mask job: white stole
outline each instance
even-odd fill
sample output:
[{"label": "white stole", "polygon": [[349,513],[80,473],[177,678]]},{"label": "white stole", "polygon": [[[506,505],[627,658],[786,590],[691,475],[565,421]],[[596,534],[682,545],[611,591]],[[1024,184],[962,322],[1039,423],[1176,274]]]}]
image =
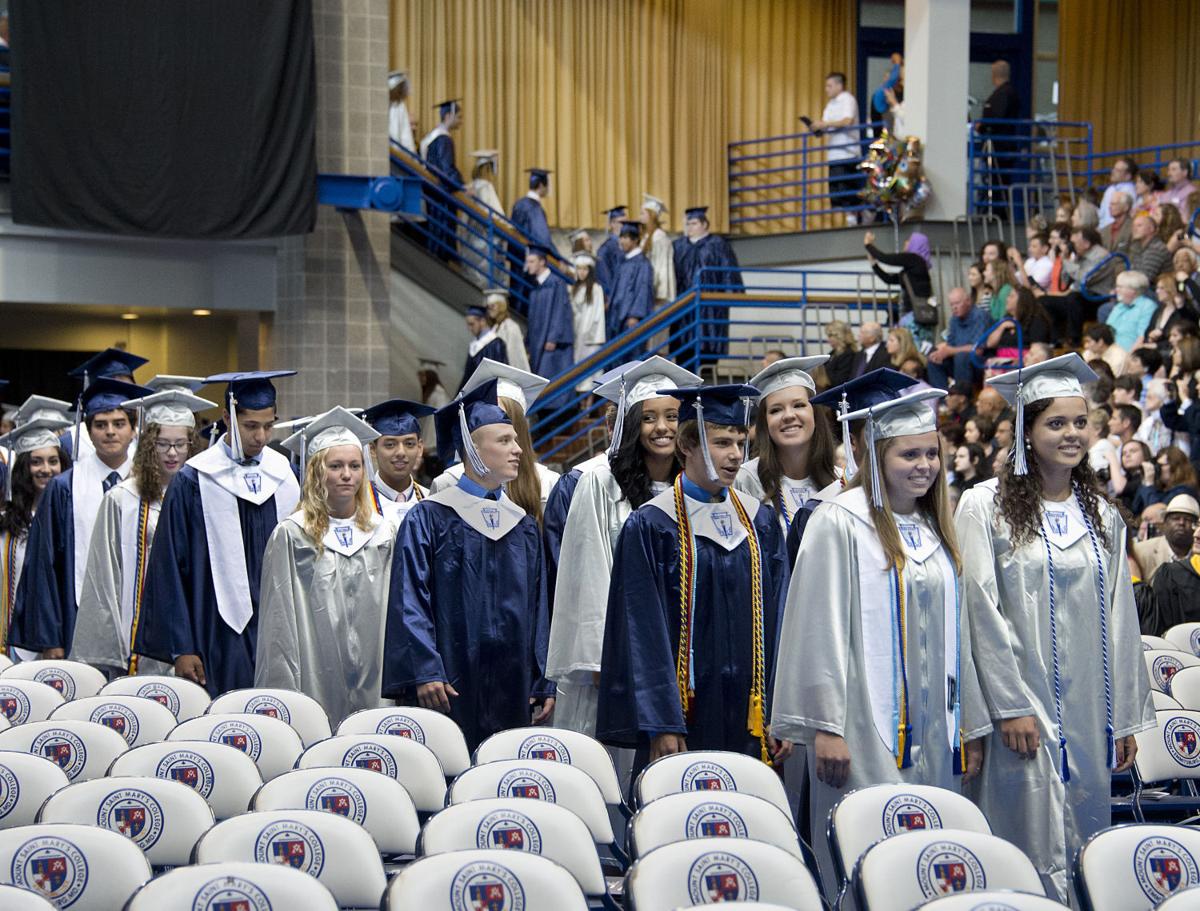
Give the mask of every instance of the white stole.
[{"label": "white stole", "polygon": [[[132,627],[136,586],[138,582],[138,555],[140,532],[139,516],[142,502],[134,481],[128,478],[118,487],[121,492],[113,495],[120,498],[120,529],[121,573],[120,612],[122,627],[127,637]],[[160,512],[161,500],[149,506],[151,515]],[[149,535],[145,543],[147,552],[153,537]],[[148,560],[148,552],[144,556]]]},{"label": "white stole", "polygon": [[470,357],[475,356],[487,346],[492,341],[498,337],[495,327],[491,327],[479,336],[472,340],[468,347]]},{"label": "white stole", "polygon": [[299,488],[286,458],[268,447],[262,450],[260,463],[252,466],[238,466],[227,454],[223,445],[217,444],[195,456],[187,464],[197,469],[207,546],[219,614],[229,627],[240,635],[253,616],[253,610],[237,501],[241,499],[259,506],[274,497],[276,520],[293,512],[299,500]]},{"label": "white stole", "polygon": [[527,514],[503,492],[498,501],[479,497],[453,485],[427,497],[427,501],[441,504],[454,510],[466,524],[492,541],[499,541],[515,528]]},{"label": "white stole", "polygon": [[[903,686],[901,656],[902,641],[895,611],[896,602],[895,577],[888,563],[871,519],[864,489],[858,486],[841,494],[833,501],[853,515],[858,559],[860,622],[872,718],[877,733],[894,755],[899,755],[898,730],[900,715],[900,696]],[[925,520],[895,516],[907,558],[920,564],[937,556],[943,576],[944,681],[947,688],[954,679],[953,700],[947,699],[944,705],[949,749],[953,751],[958,742],[960,691],[960,611],[957,575],[952,560],[934,531]],[[906,597],[906,615],[911,618],[911,601]],[[876,669],[889,667],[892,674],[877,673]],[[913,699],[909,692],[910,712]]]},{"label": "white stole", "polygon": [[440,136],[449,135],[449,132],[443,123],[438,123],[422,140],[419,147],[420,158],[427,159],[429,146]]},{"label": "white stole", "polygon": [[[103,482],[114,469],[110,469],[93,454],[75,463],[72,472],[72,511],[74,550],[72,554],[74,587],[76,603],[82,590],[91,538],[104,495]],[[127,477],[131,466],[131,460],[127,459],[119,468],[115,469],[123,480]]]},{"label": "white stole", "polygon": [[[685,494],[683,498],[693,534],[714,542],[728,552],[735,550],[749,535],[738,517],[730,498],[736,496],[752,523],[760,506],[759,502],[748,496],[745,500],[730,487],[726,498],[719,502],[702,503]],[[674,488],[669,487],[647,503],[657,508],[677,522]]]}]

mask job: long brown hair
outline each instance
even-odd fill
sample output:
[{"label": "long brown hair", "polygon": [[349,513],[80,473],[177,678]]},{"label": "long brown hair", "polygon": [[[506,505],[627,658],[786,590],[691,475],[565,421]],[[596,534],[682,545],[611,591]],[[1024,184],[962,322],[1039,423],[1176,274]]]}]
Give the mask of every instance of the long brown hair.
[{"label": "long brown hair", "polygon": [[534,450],[527,419],[519,403],[506,397],[500,396],[497,402],[511,420],[521,451],[517,478],[507,485],[506,491],[509,497],[541,526],[542,517],[541,481],[536,465]]},{"label": "long brown hair", "polygon": [[[889,502],[886,484],[882,482],[882,467],[886,454],[904,437],[894,437],[875,440],[875,457],[881,468],[880,498],[884,506],[877,509],[863,479],[867,472],[865,464],[846,489],[863,487],[872,522],[890,566],[901,571],[906,564],[906,553]],[[929,490],[917,500],[918,511],[933,527],[951,557],[956,573],[961,573],[962,563],[953,521],[953,517],[946,480],[946,467],[944,459],[939,458],[939,470]]]},{"label": "long brown hair", "polygon": [[[329,529],[328,490],[325,481],[329,449],[322,449],[308,459],[305,470],[299,506],[303,516],[304,531],[316,548],[319,554],[323,551],[323,540]],[[375,508],[368,492],[368,483],[364,458],[362,479],[356,492],[353,522],[361,531],[370,531]]]},{"label": "long brown hair", "polygon": [[[161,424],[147,423],[140,435],[131,470],[140,497],[151,502],[156,502],[162,499],[165,494],[165,484],[155,445],[159,437]],[[203,442],[194,427],[187,428],[188,440],[188,449],[185,461],[204,449]]]},{"label": "long brown hair", "polygon": [[576,285],[579,286],[580,282],[585,290],[584,299],[590,304],[593,300],[594,289],[597,283],[595,266],[584,264],[588,271],[586,277],[582,279],[577,278]]},{"label": "long brown hair", "polygon": [[[807,461],[809,476],[820,490],[834,481],[834,461],[836,446],[826,409],[810,405],[813,421],[813,431],[808,447]],[[761,401],[756,416],[755,438],[758,456],[757,472],[764,491],[763,503],[773,502],[780,489],[783,472],[778,450],[768,430],[768,409]]]}]

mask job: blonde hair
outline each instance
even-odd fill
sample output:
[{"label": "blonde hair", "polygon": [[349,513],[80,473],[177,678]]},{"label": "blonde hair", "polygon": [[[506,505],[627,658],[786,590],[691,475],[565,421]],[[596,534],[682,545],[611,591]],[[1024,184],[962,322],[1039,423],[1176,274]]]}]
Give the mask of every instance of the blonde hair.
[{"label": "blonde hair", "polygon": [[646,220],[645,234],[642,243],[642,248],[645,255],[649,256],[652,250],[654,233],[661,225],[658,215],[652,210],[648,209],[644,209]]},{"label": "blonde hair", "polygon": [[891,357],[892,366],[899,368],[908,360],[916,360],[923,368],[926,362],[924,357],[916,346],[911,333],[908,329],[901,327],[892,327],[888,333],[889,337],[896,337],[899,341],[899,350]]},{"label": "blonde hair", "polygon": [[[875,440],[875,457],[880,467],[882,508],[877,508],[862,479],[867,472],[865,463],[847,489],[863,486],[872,522],[885,555],[891,567],[902,571],[906,562],[906,553],[891,509],[886,484],[882,481],[884,458],[902,437],[894,437]],[[928,491],[917,500],[918,511],[933,527],[951,557],[956,573],[962,573],[962,562],[955,532],[946,479],[945,459],[940,457],[938,473]]]},{"label": "blonde hair", "polygon": [[488,314],[488,322],[493,326],[497,326],[510,317],[508,297],[501,295],[497,295],[494,299],[496,302],[496,315]]},{"label": "blonde hair", "polygon": [[858,350],[857,340],[846,321],[834,320],[825,325],[825,335],[835,344],[835,350],[839,345],[842,349],[854,352]]},{"label": "blonde hair", "polygon": [[537,468],[528,422],[519,403],[509,398],[501,396],[496,400],[511,420],[521,450],[517,477],[507,485],[506,491],[509,497],[541,526],[542,519],[541,481]]},{"label": "blonde hair", "polygon": [[[302,513],[304,530],[320,554],[323,550],[323,540],[329,529],[328,494],[325,479],[330,449],[323,449],[309,457],[305,470],[299,506]],[[369,491],[364,457],[363,476],[355,495],[355,510],[352,522],[362,531],[370,531],[374,509]]]}]

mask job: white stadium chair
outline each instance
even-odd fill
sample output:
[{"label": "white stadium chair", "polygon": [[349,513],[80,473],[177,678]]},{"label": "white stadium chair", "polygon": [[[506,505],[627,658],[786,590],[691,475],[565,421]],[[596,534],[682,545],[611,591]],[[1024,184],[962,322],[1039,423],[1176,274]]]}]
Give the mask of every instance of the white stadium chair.
[{"label": "white stadium chair", "polygon": [[8,885],[0,885],[0,907],[8,911],[54,911],[55,906],[46,899],[26,889]]},{"label": "white stadium chair", "polygon": [[843,887],[848,883],[856,863],[862,854],[876,842],[893,835],[915,830],[954,829],[991,834],[990,826],[976,804],[961,794],[932,786],[897,784],[883,784],[854,790],[845,795],[834,807],[829,816],[827,832],[831,854]]},{"label": "white stadium chair", "polygon": [[330,890],[339,906],[350,908],[376,908],[387,884],[376,844],[366,830],[347,818],[317,810],[283,810],[248,813],[219,823],[207,832],[196,845],[194,859],[199,864],[234,861],[287,865],[306,873]]},{"label": "white stadium chair", "polygon": [[805,861],[792,819],[771,803],[753,795],[736,792],[706,793],[690,792],[668,795],[651,802],[635,814],[628,827],[630,855],[636,858],[664,845],[684,840],[713,837],[747,838],[775,845]]},{"label": "white stadium chair", "polygon": [[39,824],[0,831],[0,882],[25,888],[47,899],[58,908],[74,911],[110,911],[121,908],[137,889],[151,878],[151,868],[141,850],[127,838],[97,826],[60,824]]},{"label": "white stadium chair", "polygon": [[1163,638],[1169,643],[1171,648],[1187,651],[1195,655],[1200,655],[1200,622],[1187,622],[1174,625],[1165,632]]},{"label": "white stadium chair", "polygon": [[276,718],[291,726],[299,735],[305,747],[332,735],[329,720],[324,710],[316,700],[306,694],[283,689],[249,688],[226,692],[212,701],[207,710],[208,714],[229,713],[239,713],[261,715]]},{"label": "white stadium chair", "polygon": [[1200,887],[1180,890],[1175,893],[1156,907],[1155,911],[1196,911],[1200,906]]},{"label": "white stadium chair", "polygon": [[268,782],[254,795],[251,805],[253,811],[296,809],[320,810],[344,816],[363,826],[374,839],[381,854],[390,856],[414,854],[421,827],[413,800],[403,786],[393,778],[362,768],[310,768],[291,771]]},{"label": "white stadium chair", "polygon": [[86,664],[68,660],[32,660],[12,665],[0,672],[0,678],[31,680],[44,683],[59,691],[66,701],[89,696],[96,695],[105,684],[105,677],[102,672]]},{"label": "white stadium chair", "polygon": [[1133,824],[1108,828],[1091,837],[1080,850],[1076,860],[1074,882],[1081,902],[1092,911],[1130,911],[1134,909],[1149,909],[1179,891],[1200,885],[1200,830],[1185,826]]},{"label": "white stadium chair", "polygon": [[98,779],[71,785],[57,792],[46,801],[38,816],[38,823],[73,823],[85,825],[98,825],[128,838],[141,849],[154,868],[181,866],[189,864],[192,851],[199,837],[215,824],[213,814],[205,799],[190,788],[177,782],[153,777]]},{"label": "white stadium chair", "polygon": [[1135,819],[1144,822],[1146,809],[1185,815],[1200,812],[1200,800],[1189,786],[1188,793],[1178,796],[1154,795],[1153,799],[1143,801],[1143,793],[1146,785],[1174,782],[1191,782],[1200,778],[1200,711],[1171,709],[1156,711],[1156,727],[1135,735],[1138,748],[1133,765],[1134,780],[1133,811]]},{"label": "white stadium chair", "polygon": [[[793,907],[770,903],[762,903],[750,901],[721,902],[722,911],[795,911]],[[673,911],[690,911],[693,906],[680,906]]]},{"label": "white stadium chair", "polygon": [[13,666],[14,662],[6,655],[0,654],[0,672],[7,668]]},{"label": "white stadium chair", "polygon": [[133,747],[164,740],[177,723],[175,717],[167,708],[152,700],[141,697],[113,695],[98,695],[80,698],[63,704],[50,715],[53,720],[67,719],[96,722],[112,729],[123,736],[129,746]]},{"label": "white stadium chair", "polygon": [[129,749],[125,739],[113,729],[94,722],[63,719],[31,722],[0,732],[0,750],[16,750],[44,757],[56,763],[71,781],[82,781],[103,777],[113,760]]},{"label": "white stadium chair", "polygon": [[1200,709],[1200,668],[1192,668],[1188,667],[1176,672],[1171,679],[1171,696],[1183,709]]},{"label": "white stadium chair", "polygon": [[257,764],[264,780],[269,780],[293,768],[303,749],[299,735],[286,722],[267,716],[232,713],[202,715],[181,723],[170,732],[167,739],[174,742],[192,740],[206,741],[231,746],[245,753]]},{"label": "white stadium chair", "polygon": [[26,752],[4,751],[0,753],[0,829],[33,824],[36,820],[38,811],[47,798],[70,783],[65,773],[57,764],[47,759]]},{"label": "white stadium chair", "polygon": [[723,751],[696,751],[665,756],[649,764],[639,775],[634,786],[635,802],[638,807],[644,806],[651,801],[668,794],[692,791],[735,791],[751,794],[769,801],[790,815],[790,807],[781,779],[772,769],[757,759],[743,754]]},{"label": "white stadium chair", "polygon": [[423,858],[410,865],[390,881],[380,911],[458,911],[462,909],[521,908],[525,911],[584,911],[588,906],[582,891],[569,872],[545,857],[517,851],[476,850],[455,852]]},{"label": "white stadium chair", "polygon": [[611,757],[605,747],[597,740],[585,734],[564,729],[532,726],[503,731],[489,737],[476,750],[474,763],[479,764],[504,759],[548,759],[580,768],[595,781],[607,805],[624,807],[621,785]]},{"label": "white stadium chair", "polygon": [[167,742],[137,747],[118,757],[109,770],[108,778],[133,777],[153,777],[176,781],[191,788],[207,801],[216,819],[221,820],[245,813],[254,794],[263,784],[257,765],[246,755],[233,747],[201,741],[185,742]]},{"label": "white stadium chair", "polygon": [[158,675],[139,675],[116,678],[105,686],[99,694],[128,695],[153,699],[172,711],[179,722],[185,721],[204,713],[211,701],[206,689],[188,680],[172,676]]},{"label": "white stadium chair", "polygon": [[59,691],[47,684],[34,681],[0,676],[0,712],[11,725],[18,725],[33,721],[42,721],[47,719],[55,709],[64,704],[65,700]]},{"label": "white stadium chair", "polygon": [[679,841],[653,850],[639,858],[626,875],[624,893],[626,911],[657,911],[664,908],[685,907],[737,901],[774,903],[799,911],[821,911],[823,904],[818,887],[809,869],[797,857],[778,847],[753,840],[720,838]]},{"label": "white stadium chair", "polygon": [[438,757],[447,778],[453,778],[471,766],[471,760],[463,732],[450,717],[442,713],[417,707],[391,707],[361,710],[350,715],[339,724],[336,734],[391,734],[411,739],[426,746]]},{"label": "white stadium chair", "polygon": [[1069,907],[1044,896],[1010,891],[990,890],[973,893],[949,895],[934,899],[919,906],[922,911],[991,911],[1064,911]]},{"label": "white stadium chair", "polygon": [[623,865],[628,860],[617,844],[606,805],[598,787],[589,775],[578,768],[549,760],[530,759],[526,760],[499,760],[472,767],[456,778],[450,788],[448,803],[452,805],[478,799],[497,798],[535,799],[558,804],[576,814],[586,825],[595,843],[607,847]]},{"label": "white stadium chair", "polygon": [[478,849],[516,851],[543,855],[568,870],[589,899],[615,911],[616,906],[609,894],[598,855],[587,827],[576,815],[564,807],[542,801],[493,798],[474,800],[448,807],[431,818],[421,832],[418,852],[423,856]]},{"label": "white stadium chair", "polygon": [[1178,700],[1171,696],[1153,689],[1151,693],[1153,704],[1156,711],[1160,710],[1183,709],[1184,707]]},{"label": "white stadium chair", "polygon": [[1177,646],[1168,641],[1166,638],[1147,634],[1141,634],[1141,640],[1144,651],[1153,650],[1179,650]]},{"label": "white stadium chair", "polygon": [[1175,673],[1187,667],[1200,666],[1200,658],[1188,651],[1151,649],[1143,652],[1152,688],[1168,694],[1172,694],[1171,681]]},{"label": "white stadium chair", "polygon": [[446,790],[445,775],[435,754],[427,747],[411,739],[396,735],[378,734],[336,735],[305,750],[297,762],[297,768],[361,768],[384,774],[397,780],[408,791],[419,814],[427,815],[439,811],[445,804]]},{"label": "white stadium chair", "polygon": [[163,874],[141,888],[123,911],[213,911],[224,908],[254,911],[337,911],[338,905],[329,890],[311,877],[288,866],[233,862],[205,864],[180,868]]},{"label": "white stadium chair", "polygon": [[884,839],[867,850],[858,861],[853,875],[859,911],[907,911],[930,899],[954,892],[971,892],[985,889],[1007,889],[1039,895],[1045,894],[1041,880],[1031,861],[1014,845],[998,837],[985,833],[951,829],[912,830],[901,836]]}]

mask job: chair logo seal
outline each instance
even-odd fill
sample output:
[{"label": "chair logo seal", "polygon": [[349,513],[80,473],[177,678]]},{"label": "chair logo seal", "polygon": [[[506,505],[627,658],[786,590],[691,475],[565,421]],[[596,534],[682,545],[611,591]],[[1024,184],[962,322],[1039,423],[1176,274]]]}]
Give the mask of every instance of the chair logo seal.
[{"label": "chair logo seal", "polygon": [[419,723],[409,716],[397,713],[388,715],[377,724],[375,733],[393,735],[413,740],[418,743],[425,744],[425,732]]},{"label": "chair logo seal", "polygon": [[293,820],[282,820],[271,824],[261,830],[255,842],[255,862],[260,863],[286,865],[318,878],[324,866],[325,857],[323,844],[315,832],[307,826]]},{"label": "chair logo seal", "polygon": [[540,732],[526,738],[520,745],[517,759],[542,759],[572,765],[570,752],[561,740],[551,735]]},{"label": "chair logo seal", "polygon": [[526,768],[517,768],[509,771],[501,778],[497,790],[497,797],[528,798],[542,800],[552,803],[556,802],[556,791],[549,779],[534,770]]},{"label": "chair logo seal", "polygon": [[945,841],[930,844],[923,849],[917,860],[917,879],[925,898],[952,893],[975,891],[986,888],[986,876],[982,865],[976,856],[967,848],[954,842]]},{"label": "chair logo seal", "polygon": [[259,887],[247,880],[237,877],[222,876],[207,883],[196,894],[192,903],[192,911],[272,911],[272,906],[267,896]]},{"label": "chair logo seal", "polygon": [[35,672],[33,679],[50,686],[59,692],[66,701],[71,701],[75,698],[76,690],[76,683],[72,676],[60,668],[52,667],[41,669]]},{"label": "chair logo seal", "polygon": [[1200,880],[1196,861],[1188,850],[1180,843],[1170,838],[1159,836],[1153,836],[1140,842],[1135,850],[1133,862],[1135,874],[1140,887],[1149,900],[1156,904],[1176,891],[1196,885]]},{"label": "chair logo seal", "polygon": [[700,761],[690,765],[684,770],[681,780],[681,791],[721,790],[732,791],[737,791],[736,782],[728,769],[716,763],[709,761]]},{"label": "chair logo seal", "polygon": [[24,843],[14,855],[11,870],[12,883],[49,899],[60,909],[69,908],[82,894],[88,883],[88,867],[82,852],[71,842],[55,836],[37,836]]},{"label": "chair logo seal", "polygon": [[256,694],[246,704],[244,710],[247,713],[275,718],[289,724],[291,720],[290,712],[284,702],[275,696],[268,694]]},{"label": "chair logo seal", "polygon": [[367,814],[367,802],[361,790],[354,784],[342,778],[328,777],[317,780],[309,787],[305,800],[306,809],[329,812],[346,817],[361,825],[365,822]]},{"label": "chair logo seal", "polygon": [[525,911],[526,901],[523,886],[514,873],[502,865],[487,861],[468,863],[458,871],[450,884],[451,911]]},{"label": "chair logo seal", "polygon": [[715,851],[701,855],[694,861],[688,873],[688,886],[690,899],[697,904],[736,901],[757,901],[759,897],[759,886],[755,875],[749,865],[736,855],[727,852]]},{"label": "chair logo seal", "polygon": [[150,850],[159,840],[164,830],[164,815],[160,804],[149,794],[142,790],[134,788],[123,788],[109,794],[100,805],[97,815],[97,825],[128,837],[144,851]]},{"label": "chair logo seal", "polygon": [[195,752],[188,750],[178,750],[163,756],[156,767],[155,776],[180,782],[190,787],[207,799],[211,794],[215,779],[211,764],[206,758]]},{"label": "chair logo seal", "polygon": [[167,708],[178,718],[180,707],[180,701],[178,695],[174,689],[159,682],[150,682],[140,687],[135,694],[140,697],[152,699]]},{"label": "chair logo seal", "polygon": [[487,814],[480,822],[477,828],[476,839],[477,847],[481,849],[506,849],[523,851],[535,854],[542,854],[542,841],[540,832],[534,822],[526,815],[516,810],[502,809]]},{"label": "chair logo seal", "polygon": [[374,743],[368,742],[353,744],[344,755],[341,763],[342,767],[365,768],[395,778],[397,773],[396,761],[390,751]]},{"label": "chair logo seal", "polygon": [[1188,717],[1180,716],[1169,719],[1163,729],[1164,742],[1168,752],[1174,761],[1185,768],[1194,768],[1200,765],[1200,724]]},{"label": "chair logo seal", "polygon": [[67,775],[69,779],[74,780],[84,768],[87,760],[87,751],[81,739],[72,732],[61,729],[50,729],[39,734],[31,744],[30,752],[55,762]]},{"label": "chair logo seal", "polygon": [[260,756],[262,745],[261,738],[257,730],[250,724],[236,719],[228,719],[220,722],[213,727],[209,735],[209,742],[220,743],[231,746],[248,755],[257,762]]},{"label": "chair logo seal", "polygon": [[907,793],[894,795],[885,805],[882,812],[882,827],[885,835],[890,836],[906,831],[933,829],[943,828],[940,817],[935,808],[927,801],[916,795]]},{"label": "chair logo seal", "polygon": [[130,746],[137,740],[140,726],[136,713],[127,706],[117,703],[105,703],[93,709],[88,720],[112,729],[121,735]]},{"label": "chair logo seal", "polygon": [[743,838],[747,837],[747,827],[743,818],[731,808],[719,802],[706,802],[691,808],[685,822],[685,833],[687,840],[706,837],[734,837]]}]

